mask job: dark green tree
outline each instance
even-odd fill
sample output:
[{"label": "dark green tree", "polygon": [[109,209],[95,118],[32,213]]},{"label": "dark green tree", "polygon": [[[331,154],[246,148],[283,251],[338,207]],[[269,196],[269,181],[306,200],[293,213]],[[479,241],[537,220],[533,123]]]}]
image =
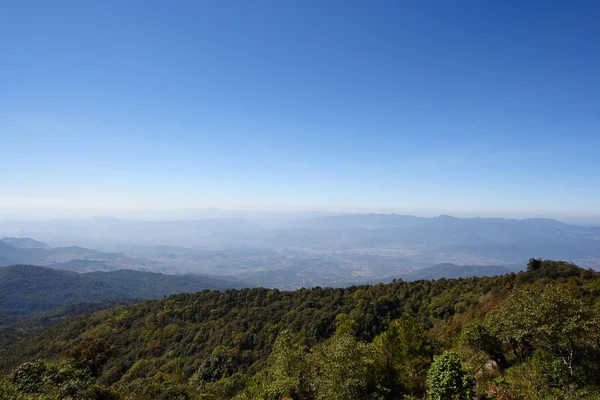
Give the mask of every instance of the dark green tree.
[{"label": "dark green tree", "polygon": [[209,357],[205,359],[198,371],[197,376],[197,380],[207,382],[214,382],[224,377],[229,376],[233,373],[233,366],[231,358],[226,348],[221,346],[217,346]]},{"label": "dark green tree", "polygon": [[539,270],[542,266],[542,259],[540,258],[530,258],[527,265],[527,269],[528,271],[532,271]]}]

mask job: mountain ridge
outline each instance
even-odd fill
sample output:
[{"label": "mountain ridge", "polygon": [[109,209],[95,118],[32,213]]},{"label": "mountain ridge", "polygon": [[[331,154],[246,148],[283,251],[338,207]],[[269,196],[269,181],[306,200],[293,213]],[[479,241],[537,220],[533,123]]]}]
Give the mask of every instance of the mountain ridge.
[{"label": "mountain ridge", "polygon": [[29,237],[5,237],[1,239],[1,241],[10,245],[14,247],[25,249],[38,248],[48,249],[51,247],[47,244],[36,240]]},{"label": "mountain ridge", "polygon": [[209,289],[224,290],[230,288],[239,288],[247,286],[232,279],[221,280],[214,277],[195,275],[168,275],[151,272],[127,270],[82,273],[32,265],[14,265],[0,268],[0,311],[17,313],[21,316],[79,302],[99,301],[107,298],[140,299],[158,298],[175,293],[199,291]]}]

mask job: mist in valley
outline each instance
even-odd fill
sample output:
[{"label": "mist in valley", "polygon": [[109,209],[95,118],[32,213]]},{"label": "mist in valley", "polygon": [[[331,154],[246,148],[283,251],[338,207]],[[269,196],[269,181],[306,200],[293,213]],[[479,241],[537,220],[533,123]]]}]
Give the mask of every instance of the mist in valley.
[{"label": "mist in valley", "polygon": [[[396,279],[410,279],[494,275],[522,269],[530,257],[568,260],[587,268],[600,268],[600,227],[569,224],[549,219],[458,218],[449,216],[427,217],[393,214],[339,214],[320,212],[290,213],[212,210],[168,212],[155,219],[112,217],[71,218],[40,220],[6,220],[0,223],[0,236],[5,237],[0,258],[0,265],[27,263],[80,272],[105,271],[132,269],[170,274],[198,274],[233,278],[246,285],[290,289],[315,286],[343,286]],[[24,238],[33,238],[41,243],[28,242]]]}]

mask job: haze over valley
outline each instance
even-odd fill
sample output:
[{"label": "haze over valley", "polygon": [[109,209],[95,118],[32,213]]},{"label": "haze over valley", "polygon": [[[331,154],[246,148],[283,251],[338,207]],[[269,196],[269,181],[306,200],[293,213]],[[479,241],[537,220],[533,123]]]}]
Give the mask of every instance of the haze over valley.
[{"label": "haze over valley", "polygon": [[444,277],[444,268],[431,275],[437,264],[455,264],[453,276],[487,275],[520,270],[532,255],[543,258],[569,260],[583,267],[600,268],[600,227],[572,225],[549,219],[458,218],[446,216],[428,218],[394,214],[350,214],[313,216],[276,214],[276,218],[259,215],[165,221],[140,220],[105,217],[35,221],[0,221],[0,234],[7,237],[0,244],[0,265],[33,264],[80,272],[105,271],[132,269],[170,274],[197,274],[230,277],[247,285],[291,289],[316,286],[340,286],[398,278],[419,278],[419,269],[430,268],[427,277]]}]

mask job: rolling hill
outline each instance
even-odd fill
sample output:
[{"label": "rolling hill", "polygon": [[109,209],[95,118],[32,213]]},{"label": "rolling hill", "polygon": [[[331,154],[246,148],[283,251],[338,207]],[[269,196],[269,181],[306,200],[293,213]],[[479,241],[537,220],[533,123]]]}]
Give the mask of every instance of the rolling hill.
[{"label": "rolling hill", "polygon": [[6,237],[0,240],[5,243],[18,248],[26,249],[37,248],[48,249],[51,247],[45,243],[36,240],[28,237]]},{"label": "rolling hill", "polygon": [[233,280],[222,280],[214,277],[194,275],[170,275],[130,270],[120,270],[108,272],[79,273],[31,265],[16,265],[0,268],[0,314],[7,318],[11,316],[15,318],[73,303],[99,301],[108,298],[141,299],[160,298],[174,293],[195,292],[207,289],[223,290],[229,288],[240,288],[244,286],[241,282]]},{"label": "rolling hill", "polygon": [[0,241],[0,266],[19,264],[36,264],[40,263],[47,264],[52,264],[74,259],[94,259],[113,260],[124,255],[115,253],[104,253],[99,251],[76,246],[60,247],[52,248],[41,242],[28,238],[6,238]]}]

